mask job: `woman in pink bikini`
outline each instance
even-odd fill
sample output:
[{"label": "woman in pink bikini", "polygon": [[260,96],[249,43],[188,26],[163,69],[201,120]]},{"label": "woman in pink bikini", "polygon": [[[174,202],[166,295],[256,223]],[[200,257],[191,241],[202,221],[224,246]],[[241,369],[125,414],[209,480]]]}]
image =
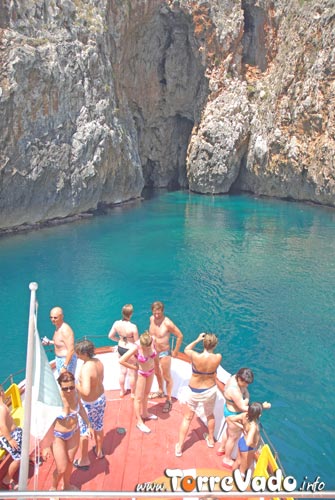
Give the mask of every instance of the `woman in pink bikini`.
[{"label": "woman in pink bikini", "polygon": [[[144,420],[156,420],[157,416],[154,414],[149,414],[147,409],[148,401],[148,396],[150,392],[155,372],[155,366],[157,362],[157,353],[154,346],[152,337],[146,330],[140,337],[138,341],[136,341],[134,347],[132,347],[119,358],[119,363],[127,368],[136,370],[138,375],[135,392],[134,407],[135,413],[137,420],[137,428],[144,433],[149,433],[151,432],[150,428],[145,425]],[[136,366],[129,362],[129,361],[133,355],[137,360],[137,364]]]}]

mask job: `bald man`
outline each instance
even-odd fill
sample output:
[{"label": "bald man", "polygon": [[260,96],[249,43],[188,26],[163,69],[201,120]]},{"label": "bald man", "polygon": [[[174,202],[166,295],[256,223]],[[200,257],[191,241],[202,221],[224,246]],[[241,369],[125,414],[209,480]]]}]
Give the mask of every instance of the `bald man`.
[{"label": "bald man", "polygon": [[77,360],[74,348],[74,333],[72,329],[68,324],[64,322],[64,317],[63,310],[59,307],[53,307],[50,312],[50,319],[55,328],[55,330],[52,341],[45,337],[42,341],[43,345],[47,345],[54,344],[56,363],[56,368],[59,375],[64,371],[69,371],[75,375]]}]

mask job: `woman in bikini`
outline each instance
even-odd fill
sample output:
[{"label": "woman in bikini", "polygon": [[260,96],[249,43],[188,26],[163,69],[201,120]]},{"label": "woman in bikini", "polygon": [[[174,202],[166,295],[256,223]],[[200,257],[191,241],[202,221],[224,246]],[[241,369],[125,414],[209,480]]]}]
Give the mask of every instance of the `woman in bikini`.
[{"label": "woman in bikini", "polygon": [[236,374],[230,377],[225,386],[224,393],[225,400],[224,413],[227,425],[227,429],[223,436],[220,447],[217,451],[218,455],[225,455],[223,462],[223,466],[231,471],[234,461],[230,456],[241,433],[240,429],[231,421],[230,417],[240,414],[247,411],[249,406],[249,398],[248,385],[252,383],[254,379],[254,376],[252,370],[248,368],[241,368]]},{"label": "woman in bikini", "polygon": [[[122,319],[114,322],[108,336],[112,340],[118,342],[117,349],[120,357],[128,351],[139,338],[138,330],[136,325],[130,321],[133,313],[133,307],[131,304],[127,304],[122,307]],[[126,394],[125,383],[126,378],[128,374],[131,396],[134,398],[137,375],[136,370],[132,369],[131,370],[121,365],[120,370],[119,382],[120,386],[120,396],[122,397]],[[136,358],[129,358],[129,364],[133,364],[136,368]]]},{"label": "woman in bikini", "polygon": [[[188,392],[185,398],[186,407],[179,432],[179,438],[178,442],[175,446],[175,455],[179,457],[182,455],[182,447],[190,425],[197,407],[202,403],[207,419],[208,433],[203,434],[208,447],[214,448],[214,429],[215,425],[214,412],[214,407],[217,393],[216,376],[216,372],[222,358],[221,354],[213,353],[218,341],[217,337],[212,333],[201,333],[196,340],[187,345],[184,352],[190,359],[192,363],[192,374],[188,388]],[[203,345],[204,349],[202,353],[199,353],[194,350],[195,345],[203,340]]]},{"label": "woman in bikini", "polygon": [[[137,371],[138,376],[136,386],[134,404],[134,408],[137,421],[137,428],[144,433],[149,433],[151,432],[150,428],[145,425],[144,420],[156,420],[157,416],[154,414],[149,414],[147,409],[148,401],[148,396],[150,392],[155,372],[155,365],[158,360],[156,351],[153,343],[153,339],[147,331],[141,335],[138,341],[136,341],[134,347],[130,348],[127,352],[120,357],[119,362],[121,365],[132,370]],[[133,357],[135,357],[137,361],[137,366],[128,361]]]},{"label": "woman in bikini", "polygon": [[255,460],[255,453],[258,449],[260,437],[259,420],[261,416],[263,409],[267,409],[271,408],[271,404],[267,402],[261,403],[255,402],[249,405],[248,411],[238,415],[231,416],[230,419],[238,428],[242,429],[243,433],[238,442],[238,456],[233,466],[232,470],[239,469],[241,473],[242,477],[244,477],[247,470],[252,468]]},{"label": "woman in bikini", "polygon": [[63,490],[76,490],[77,488],[69,482],[72,470],[74,458],[79,445],[80,436],[79,432],[78,415],[82,417],[85,423],[87,424],[90,437],[93,438],[93,432],[85,410],[82,405],[78,394],[75,388],[75,382],[74,375],[70,372],[66,371],[61,373],[57,380],[61,389],[61,395],[63,403],[63,411],[56,420],[54,426],[54,439],[52,447],[56,468],[53,474],[53,481],[51,490],[56,490],[59,483],[63,478]]}]

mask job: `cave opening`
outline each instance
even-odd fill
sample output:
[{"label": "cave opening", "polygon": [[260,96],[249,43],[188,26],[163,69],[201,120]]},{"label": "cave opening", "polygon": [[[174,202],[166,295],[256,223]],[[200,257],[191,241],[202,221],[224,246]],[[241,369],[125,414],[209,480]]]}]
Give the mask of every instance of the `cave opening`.
[{"label": "cave opening", "polygon": [[159,9],[144,23],[135,24],[125,35],[126,38],[122,44],[122,49],[119,79],[129,106],[137,136],[139,154],[145,185],[149,188],[164,188],[173,189],[188,188],[186,165],[187,149],[194,124],[199,122],[202,109],[208,97],[208,82],[205,76],[205,68],[202,63],[198,43],[195,38],[192,18],[181,10],[174,11],[166,9]]}]

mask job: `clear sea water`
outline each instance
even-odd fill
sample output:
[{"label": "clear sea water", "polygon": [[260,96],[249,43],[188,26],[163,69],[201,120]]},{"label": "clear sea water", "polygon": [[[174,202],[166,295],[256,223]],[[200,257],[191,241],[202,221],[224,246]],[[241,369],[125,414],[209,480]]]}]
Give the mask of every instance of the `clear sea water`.
[{"label": "clear sea water", "polygon": [[335,338],[334,315],[335,303],[335,210],[295,203],[242,196],[208,197],[181,192],[169,192],[113,210],[106,215],[79,222],[0,238],[0,299],[2,360],[0,370],[0,381],[25,366],[29,303],[29,282],[38,281],[39,323],[40,335],[52,336],[53,328],[49,321],[49,309],[57,304],[64,308],[66,320],[73,326],[77,340],[86,334],[93,337],[97,346],[108,343],[107,334],[113,321],[119,318],[122,305],[129,302],[136,308],[133,318],[142,332],[147,328],[151,302],[162,299],[166,307],[166,313],[183,331],[186,341],[191,341],[202,331],[213,331],[219,335],[224,368],[233,373],[243,366],[252,367],[256,380],[250,388],[252,400],[271,400],[273,408],[262,416],[262,422],[276,449],[287,473],[293,475],[300,486],[306,476],[312,482],[318,475],[328,490],[335,490],[334,416],[335,408],[334,374]]}]

